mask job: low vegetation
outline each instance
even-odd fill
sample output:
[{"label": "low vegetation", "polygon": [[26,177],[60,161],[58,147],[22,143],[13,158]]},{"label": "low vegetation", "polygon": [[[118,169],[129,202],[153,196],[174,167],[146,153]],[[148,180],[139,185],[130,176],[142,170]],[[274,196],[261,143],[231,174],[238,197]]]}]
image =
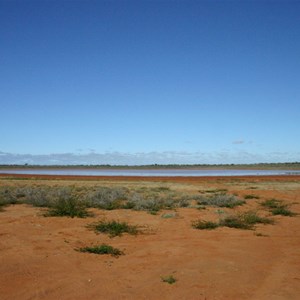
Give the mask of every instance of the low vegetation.
[{"label": "low vegetation", "polygon": [[163,282],[170,284],[174,284],[177,280],[173,275],[170,275],[166,276],[162,276],[161,278]]},{"label": "low vegetation", "polygon": [[252,194],[246,194],[248,195],[244,195],[244,199],[259,199],[260,197],[256,195]]},{"label": "low vegetation", "polygon": [[192,223],[192,227],[194,227],[196,229],[201,229],[199,230],[206,229],[214,229],[220,226],[219,225],[219,224],[215,222],[210,221],[198,220],[193,222]]},{"label": "low vegetation", "polygon": [[288,209],[288,204],[285,204],[282,200],[272,199],[268,199],[261,203],[262,206],[268,208],[270,212],[274,215],[290,216],[294,216],[297,214]]},{"label": "low vegetation", "polygon": [[225,227],[243,229],[253,229],[256,224],[274,224],[274,221],[271,219],[259,216],[256,212],[252,211],[246,211],[246,212],[235,214],[237,215],[231,215],[226,217],[218,222],[214,222],[201,220],[193,221],[192,223],[192,227],[203,230],[204,229],[214,229],[218,227]]},{"label": "low vegetation", "polygon": [[198,199],[197,202],[200,205],[206,205],[218,207],[222,207],[233,208],[236,206],[242,205],[245,204],[245,201],[240,199],[233,195],[223,194],[216,194],[212,196],[208,197],[206,197],[204,196]]},{"label": "low vegetation", "polygon": [[59,190],[58,189],[57,193],[52,194],[51,203],[49,211],[44,215],[47,216],[67,216],[72,218],[77,217],[82,218],[86,217],[90,215],[88,212],[84,203],[78,199],[77,199],[75,195],[73,195],[72,190],[68,188],[63,188]]},{"label": "low vegetation", "polygon": [[110,254],[111,256],[118,257],[121,255],[124,255],[124,252],[123,252],[117,248],[115,248],[109,245],[105,244],[100,244],[102,245],[95,246],[85,247],[77,249],[76,250],[81,252],[88,253],[98,254],[102,255],[106,254]]},{"label": "low vegetation", "polygon": [[129,233],[127,234],[135,235],[139,232],[137,226],[131,225],[130,225],[126,222],[121,222],[114,220],[110,221],[102,220],[102,221],[88,225],[88,229],[89,228],[93,230],[97,233],[102,233],[107,234],[111,237],[120,236],[124,233]]},{"label": "low vegetation", "polygon": [[223,226],[232,228],[249,229],[253,229],[254,225],[259,224],[272,224],[275,222],[271,219],[259,216],[256,212],[252,211],[246,211],[248,212],[238,213],[240,214],[225,217],[224,219],[220,221],[220,226]]}]

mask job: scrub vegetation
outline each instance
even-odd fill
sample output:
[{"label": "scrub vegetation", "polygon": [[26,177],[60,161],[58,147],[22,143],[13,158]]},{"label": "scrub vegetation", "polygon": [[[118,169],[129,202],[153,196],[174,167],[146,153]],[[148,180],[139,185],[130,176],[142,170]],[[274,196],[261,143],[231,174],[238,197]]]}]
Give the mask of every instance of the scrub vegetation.
[{"label": "scrub vegetation", "polygon": [[0,187],[0,206],[12,204],[28,204],[37,207],[44,207],[50,209],[44,216],[54,216],[85,217],[90,216],[87,209],[92,208],[96,208],[104,210],[129,209],[140,211],[146,211],[154,215],[162,209],[174,209],[182,207],[202,207],[206,205],[211,206],[233,208],[246,202],[233,195],[225,194],[225,189],[208,190],[200,193],[187,193],[169,188],[165,186],[151,187],[144,187],[106,186],[97,186],[89,188],[85,187],[65,186],[55,186],[51,187],[41,185],[37,186],[11,187],[13,186]]},{"label": "scrub vegetation", "polygon": [[103,220],[102,221],[88,225],[87,227],[93,230],[97,233],[102,233],[107,234],[111,237],[120,236],[122,236],[124,232],[132,235],[136,235],[138,232],[137,226],[131,225],[130,225],[126,222],[121,222],[114,220],[109,221]]},{"label": "scrub vegetation", "polygon": [[289,205],[285,203],[281,200],[273,199],[268,199],[261,203],[262,206],[268,208],[270,212],[274,215],[290,216],[294,216],[297,214],[288,209],[288,207]]},{"label": "scrub vegetation", "polygon": [[218,222],[214,222],[201,220],[197,220],[192,222],[192,226],[196,229],[214,229],[218,227],[225,227],[243,229],[253,229],[256,224],[274,224],[273,220],[268,218],[259,216],[256,212],[252,211],[247,211],[245,212],[240,213],[233,215],[227,216],[223,219],[222,219]]},{"label": "scrub vegetation", "polygon": [[124,252],[123,252],[117,248],[115,248],[109,245],[105,244],[100,244],[102,245],[94,246],[90,246],[84,247],[77,249],[76,250],[80,252],[96,254],[104,255],[105,254],[109,254],[112,256],[117,257],[121,255],[124,255]]}]

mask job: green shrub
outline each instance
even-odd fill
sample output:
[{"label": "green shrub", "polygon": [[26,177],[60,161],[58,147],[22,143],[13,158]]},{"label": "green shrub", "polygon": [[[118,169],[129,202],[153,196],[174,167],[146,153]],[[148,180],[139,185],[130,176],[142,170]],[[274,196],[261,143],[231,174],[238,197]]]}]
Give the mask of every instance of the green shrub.
[{"label": "green shrub", "polygon": [[279,207],[271,209],[271,213],[274,215],[292,216],[294,216],[297,214],[293,212],[288,209],[284,206],[279,206]]},{"label": "green shrub", "polygon": [[129,224],[125,222],[121,222],[113,220],[111,221],[106,221],[104,220],[87,226],[91,228],[97,233],[101,232],[102,233],[109,234],[110,237],[120,236],[124,233],[127,233],[132,235],[136,235],[138,232],[137,226],[129,225]]},{"label": "green shrub", "polygon": [[121,255],[124,255],[124,252],[123,252],[118,249],[106,244],[102,244],[98,246],[95,246],[79,248],[77,251],[90,253],[103,255],[104,254],[109,254],[112,256],[117,257]]},{"label": "green shrub", "polygon": [[261,205],[270,209],[279,208],[277,207],[282,206],[282,202],[281,200],[273,199],[268,199],[261,203]]},{"label": "green shrub", "polygon": [[163,282],[170,284],[174,284],[177,280],[174,276],[173,278],[173,275],[170,275],[166,276],[162,276],[161,278]]},{"label": "green shrub", "polygon": [[0,190],[0,206],[3,207],[8,205],[20,203],[18,201],[16,190],[16,189],[9,187],[1,187]]},{"label": "green shrub", "polygon": [[248,194],[244,196],[244,199],[259,199],[260,197],[256,195],[250,194]]},{"label": "green shrub", "polygon": [[219,224],[211,221],[198,220],[193,222],[192,223],[192,227],[194,227],[196,229],[201,229],[199,230],[207,229],[211,230],[216,228],[219,227]]},{"label": "green shrub", "polygon": [[75,195],[72,195],[71,190],[67,188],[62,188],[54,192],[51,196],[54,197],[53,202],[49,210],[45,215],[46,216],[68,216],[73,218],[76,217],[83,218],[92,215],[87,212],[86,207],[83,202],[76,199]]},{"label": "green shrub", "polygon": [[233,216],[229,216],[220,221],[220,226],[223,226],[233,228],[247,229],[251,229],[255,226],[254,225],[259,223],[262,224],[274,224],[273,220],[266,218],[258,216],[256,212],[250,211],[242,213]]},{"label": "green shrub", "polygon": [[262,206],[269,208],[271,213],[274,215],[293,216],[297,215],[297,214],[288,209],[288,205],[283,203],[283,201],[275,199],[270,199],[261,203]]}]

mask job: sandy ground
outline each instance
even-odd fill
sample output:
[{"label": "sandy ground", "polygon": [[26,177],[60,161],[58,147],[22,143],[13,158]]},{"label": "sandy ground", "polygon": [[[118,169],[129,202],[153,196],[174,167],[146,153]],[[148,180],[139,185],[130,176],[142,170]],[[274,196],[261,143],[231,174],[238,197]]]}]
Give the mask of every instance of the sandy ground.
[{"label": "sandy ground", "polygon": [[[199,219],[214,220],[219,217],[216,207],[200,210],[193,208],[177,208],[175,218],[162,218],[163,211],[156,215],[128,210],[118,210],[108,211],[93,209],[95,216],[84,219],[61,217],[43,217],[43,209],[24,205],[11,205],[0,212],[0,299],[180,299],[299,299],[300,291],[300,216],[290,217],[279,216],[271,217],[276,221],[276,225],[258,225],[255,230],[241,230],[221,227],[214,230],[197,230],[191,227],[191,221]],[[246,205],[232,210],[242,210],[257,209],[261,214],[269,215],[258,203],[265,199],[276,198],[291,204],[290,209],[300,214],[300,176],[220,178],[105,178],[35,177],[29,180],[11,180],[1,176],[0,181],[1,185],[73,184],[99,185],[108,184],[128,185],[149,184],[165,184],[183,190],[215,188],[225,188],[241,197],[247,194],[256,194],[261,198],[249,200]],[[125,235],[113,238],[87,230],[86,225],[104,218],[124,221],[141,226],[145,233],[135,236]],[[125,255],[116,258],[106,255],[99,255],[77,252],[75,248],[103,243],[107,243],[124,251]],[[160,277],[172,275],[178,280],[172,286],[162,281]]]}]

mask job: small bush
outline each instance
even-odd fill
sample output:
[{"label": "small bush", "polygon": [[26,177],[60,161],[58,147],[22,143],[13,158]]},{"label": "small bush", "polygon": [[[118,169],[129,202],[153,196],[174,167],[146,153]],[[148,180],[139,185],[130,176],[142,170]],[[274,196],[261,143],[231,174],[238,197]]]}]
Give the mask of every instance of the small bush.
[{"label": "small bush", "polygon": [[250,194],[248,194],[244,196],[244,199],[259,199],[260,197],[256,195]]},{"label": "small bush", "polygon": [[194,229],[198,229],[202,230],[207,229],[211,230],[216,228],[219,227],[219,224],[211,221],[198,220],[193,222],[192,223],[192,227],[196,228]]},{"label": "small bush", "polygon": [[232,208],[236,206],[242,205],[246,202],[242,200],[240,200],[236,197],[232,195],[222,194],[217,194],[211,197],[203,197],[197,201],[199,205],[208,205],[212,206],[223,207]]},{"label": "small bush", "polygon": [[271,213],[274,215],[292,216],[294,216],[297,214],[293,212],[288,209],[284,206],[279,206],[279,207],[271,209]]},{"label": "small bush", "polygon": [[227,189],[223,189],[222,188],[218,189],[206,190],[203,192],[208,193],[222,193],[227,192]]},{"label": "small bush", "polygon": [[51,201],[54,197],[54,195],[52,197],[51,194],[56,194],[55,193],[56,189],[52,189],[40,187],[41,188],[28,188],[24,189],[25,200],[23,201],[26,203],[32,205],[36,207],[51,207]]},{"label": "small bush", "polygon": [[119,222],[114,220],[110,221],[104,221],[104,220],[97,223],[95,223],[87,226],[91,228],[97,233],[101,232],[102,233],[109,234],[110,237],[120,236],[124,233],[127,233],[132,235],[136,235],[138,232],[137,226],[129,225],[128,223],[124,222]]},{"label": "small bush", "polygon": [[261,203],[261,205],[270,209],[279,208],[277,207],[282,206],[282,202],[281,200],[273,199],[268,199]]},{"label": "small bush", "polygon": [[103,255],[104,254],[109,254],[112,256],[117,257],[121,255],[124,255],[124,252],[123,252],[118,249],[106,244],[102,244],[98,246],[86,247],[85,247],[78,249],[79,250],[77,251],[90,253]]},{"label": "small bush", "polygon": [[8,205],[20,203],[18,201],[16,190],[10,187],[1,187],[0,192],[0,206],[3,207]]},{"label": "small bush", "polygon": [[161,278],[163,282],[170,284],[173,284],[178,280],[172,276],[174,275],[170,275],[168,276],[162,276]]},{"label": "small bush", "polygon": [[262,206],[269,208],[271,213],[274,215],[293,216],[297,215],[296,214],[288,209],[288,205],[283,203],[283,201],[275,199],[270,199],[261,203]]},{"label": "small bush", "polygon": [[234,216],[229,216],[220,221],[220,226],[223,226],[233,228],[247,229],[251,229],[255,226],[254,225],[259,223],[262,224],[274,224],[273,220],[266,218],[258,216],[256,212],[249,211],[247,212],[241,213]]},{"label": "small bush", "polygon": [[110,188],[108,187],[99,187],[88,195],[86,200],[89,206],[89,207],[93,207],[108,210],[110,210],[122,208],[122,201],[126,200],[127,198],[127,189],[119,187]]},{"label": "small bush", "polygon": [[56,194],[51,195],[56,198],[53,201],[53,205],[45,215],[46,216],[68,216],[72,218],[76,217],[83,218],[91,215],[87,212],[85,204],[74,197],[76,196],[72,195],[72,194],[70,189],[65,188],[63,189],[59,189]]}]

